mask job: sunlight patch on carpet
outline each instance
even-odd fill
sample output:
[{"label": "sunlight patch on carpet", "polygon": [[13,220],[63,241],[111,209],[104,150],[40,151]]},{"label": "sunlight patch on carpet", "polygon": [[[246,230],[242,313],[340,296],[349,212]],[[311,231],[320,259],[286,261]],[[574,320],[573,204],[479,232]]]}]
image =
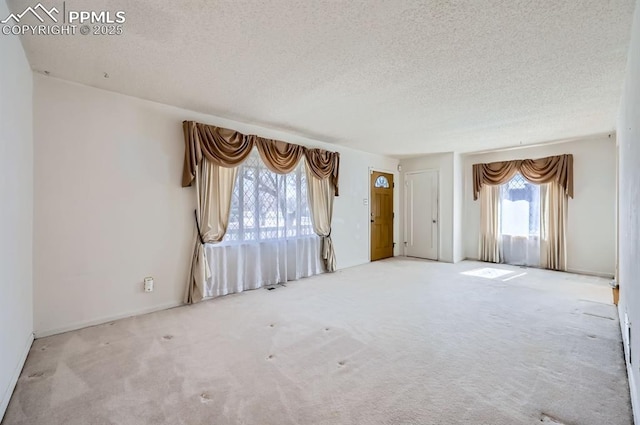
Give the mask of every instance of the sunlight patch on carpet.
[{"label": "sunlight patch on carpet", "polygon": [[513,273],[512,271],[502,269],[492,268],[480,268],[472,270],[463,272],[461,274],[470,276],[479,277],[490,279],[495,279]]},{"label": "sunlight patch on carpet", "polygon": [[521,273],[516,275],[511,276],[502,280],[504,282],[508,281],[525,276],[527,275],[526,271],[525,273]]}]

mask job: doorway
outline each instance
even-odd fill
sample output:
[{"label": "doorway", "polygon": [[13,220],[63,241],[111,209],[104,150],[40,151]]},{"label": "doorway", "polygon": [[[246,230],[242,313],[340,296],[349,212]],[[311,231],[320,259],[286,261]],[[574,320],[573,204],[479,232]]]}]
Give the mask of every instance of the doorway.
[{"label": "doorway", "polygon": [[405,255],[409,256],[434,260],[438,260],[438,239],[439,231],[438,208],[438,170],[428,170],[424,171],[414,172],[405,174],[405,209],[406,213],[405,228]]},{"label": "doorway", "polygon": [[394,249],[393,236],[393,223],[394,219],[393,206],[393,191],[394,185],[393,178],[393,174],[375,171],[371,171],[371,181],[370,179],[371,200],[370,209],[371,207],[370,225],[371,229],[370,233],[371,237],[371,261],[392,257]]}]

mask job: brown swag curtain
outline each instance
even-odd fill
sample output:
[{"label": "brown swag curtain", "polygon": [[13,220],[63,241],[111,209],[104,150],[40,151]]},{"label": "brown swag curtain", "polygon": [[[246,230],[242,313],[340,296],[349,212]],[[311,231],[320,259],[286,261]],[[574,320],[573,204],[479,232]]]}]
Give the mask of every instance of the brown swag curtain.
[{"label": "brown swag curtain", "polygon": [[496,225],[499,215],[499,204],[496,200],[496,194],[490,189],[506,183],[519,171],[525,179],[532,183],[541,185],[541,265],[546,268],[557,270],[566,270],[566,224],[568,204],[568,197],[573,198],[573,155],[568,154],[531,160],[514,160],[473,165],[473,178],[474,200],[481,194],[481,210],[483,214],[481,221],[481,258],[486,261],[500,262],[500,236]]},{"label": "brown swag curtain", "polygon": [[307,171],[307,178],[309,205],[315,232],[322,238],[322,254],[326,271],[335,271],[335,254],[331,238],[331,220],[333,209],[333,197],[339,195],[339,153],[318,149],[310,149],[302,146],[252,135],[245,135],[237,131],[184,120],[185,155],[182,182],[183,187],[191,186],[195,179],[198,199],[196,213],[198,233],[191,264],[190,276],[184,299],[185,303],[194,303],[202,299],[209,270],[203,245],[222,241],[228,224],[232,193],[237,172],[236,167],[248,157],[252,149],[256,146],[265,165],[272,171],[279,174],[287,174],[294,170],[300,160],[304,157]]},{"label": "brown swag curtain", "polygon": [[566,155],[554,156],[531,160],[521,160],[497,162],[473,165],[473,178],[474,200],[477,200],[482,186],[486,184],[491,185],[500,185],[506,183],[519,171],[525,179],[535,184],[544,184],[554,181],[562,187],[566,195],[573,198],[573,157],[570,153]]}]

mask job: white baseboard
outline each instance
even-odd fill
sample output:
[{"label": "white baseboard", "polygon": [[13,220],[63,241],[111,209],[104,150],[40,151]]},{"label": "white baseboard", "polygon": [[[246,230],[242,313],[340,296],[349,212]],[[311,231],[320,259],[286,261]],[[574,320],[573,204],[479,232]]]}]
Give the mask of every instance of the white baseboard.
[{"label": "white baseboard", "polygon": [[640,424],[640,407],[639,402],[636,398],[637,393],[635,379],[633,374],[628,356],[629,351],[628,342],[626,338],[625,309],[621,308],[622,304],[618,305],[619,320],[623,346],[623,352],[627,373],[628,379],[634,424]]},{"label": "white baseboard", "polygon": [[636,389],[635,381],[631,372],[630,364],[627,364],[627,372],[629,381],[629,385],[631,394],[631,401],[632,409],[634,424],[640,424],[640,416],[638,410],[638,400],[635,399],[635,394],[637,394]]},{"label": "white baseboard", "polygon": [[34,340],[34,334],[30,333],[28,337],[27,342],[24,348],[20,359],[18,363],[15,368],[8,386],[4,392],[3,397],[0,401],[0,421],[1,423],[5,413],[14,390],[21,372],[25,363],[26,359],[31,347]]},{"label": "white baseboard", "polygon": [[[613,273],[603,272],[591,271],[587,270],[573,269],[567,269],[567,271],[566,272],[575,274],[591,276],[600,277],[609,279],[613,279],[614,277]],[[468,257],[464,259],[467,261],[480,261],[479,259],[475,258]],[[540,269],[543,270],[545,269]]]},{"label": "white baseboard", "polygon": [[139,310],[107,316],[104,316],[99,318],[86,321],[77,322],[57,328],[41,330],[36,330],[35,334],[35,338],[41,338],[58,334],[84,328],[94,326],[129,317],[146,314],[158,311],[176,307],[183,305],[183,302],[173,302]]},{"label": "white baseboard", "polygon": [[567,269],[567,272],[570,273],[582,275],[592,276],[605,278],[609,279],[613,279],[614,277],[613,273],[600,272],[584,270],[572,269]]}]

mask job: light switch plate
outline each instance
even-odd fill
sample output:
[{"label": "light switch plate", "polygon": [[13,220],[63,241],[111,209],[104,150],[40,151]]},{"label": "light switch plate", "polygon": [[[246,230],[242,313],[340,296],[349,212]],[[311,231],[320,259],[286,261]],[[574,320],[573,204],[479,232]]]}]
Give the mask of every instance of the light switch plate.
[{"label": "light switch plate", "polygon": [[147,292],[152,292],[153,290],[154,285],[154,281],[152,277],[145,277],[144,282],[144,291]]}]

